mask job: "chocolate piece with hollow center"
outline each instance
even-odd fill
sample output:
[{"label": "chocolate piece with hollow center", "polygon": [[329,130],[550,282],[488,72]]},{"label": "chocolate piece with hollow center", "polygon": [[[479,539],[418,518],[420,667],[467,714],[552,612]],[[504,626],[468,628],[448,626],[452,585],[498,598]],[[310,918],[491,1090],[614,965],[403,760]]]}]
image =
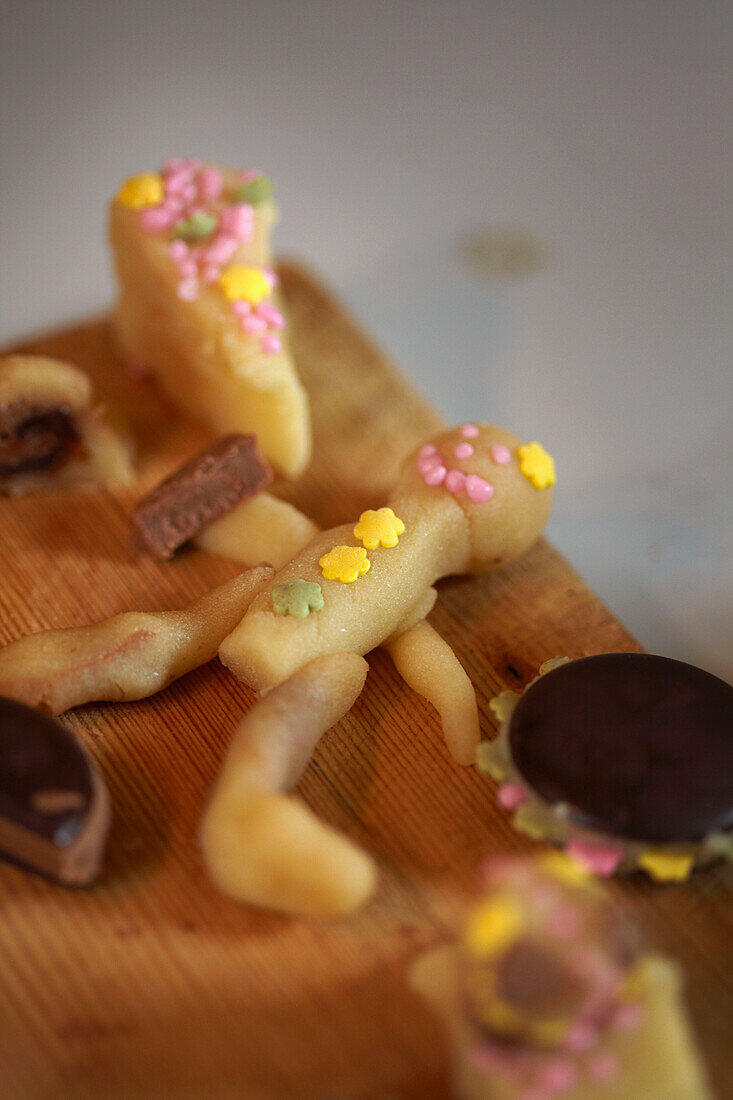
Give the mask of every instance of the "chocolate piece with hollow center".
[{"label": "chocolate piece with hollow center", "polygon": [[574,823],[623,838],[660,843],[694,841],[710,833],[733,829],[733,687],[696,667],[652,654],[602,654],[565,664],[542,676],[524,692],[510,719],[509,743],[513,761],[526,783],[549,804],[567,803]]},{"label": "chocolate piece with hollow center", "polygon": [[64,406],[54,407],[35,406],[24,401],[15,401],[0,410],[0,478],[5,478],[29,471],[52,471],[63,465],[79,448],[80,434],[77,423],[70,409]]},{"label": "chocolate piece with hollow center", "polygon": [[230,434],[222,437],[181,467],[139,502],[135,514],[135,523],[147,546],[154,555],[169,559],[177,549],[192,538],[205,526],[225,513],[241,501],[255,495],[264,489],[272,479],[272,472],[259,456],[255,435]]},{"label": "chocolate piece with hollow center", "polygon": [[65,884],[82,886],[94,880],[100,869],[109,823],[109,799],[101,776],[78,740],[58,722],[14,700],[0,697],[0,856]]}]

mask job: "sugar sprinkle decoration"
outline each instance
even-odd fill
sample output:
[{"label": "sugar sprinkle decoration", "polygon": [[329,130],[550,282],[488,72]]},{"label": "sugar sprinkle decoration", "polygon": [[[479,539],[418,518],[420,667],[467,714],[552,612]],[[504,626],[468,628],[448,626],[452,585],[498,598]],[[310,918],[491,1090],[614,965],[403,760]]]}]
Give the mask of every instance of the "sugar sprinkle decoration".
[{"label": "sugar sprinkle decoration", "polygon": [[491,458],[494,463],[498,465],[506,465],[510,462],[511,454],[508,448],[502,444],[494,444],[490,449]]},{"label": "sugar sprinkle decoration", "polygon": [[521,784],[514,782],[505,782],[498,787],[496,794],[497,801],[501,807],[507,810],[513,810],[517,808],[526,801],[528,796],[526,790]]},{"label": "sugar sprinkle decoration", "polygon": [[472,503],[479,504],[487,502],[493,497],[494,491],[494,487],[484,479],[477,475],[473,474],[466,475],[465,486],[466,492]]},{"label": "sugar sprinkle decoration", "polygon": [[[427,486],[436,487],[443,485],[452,495],[459,495],[465,492],[471,502],[475,504],[481,504],[491,500],[494,494],[494,486],[479,475],[448,467],[443,457],[435,444],[427,443],[420,448],[417,458],[417,469]],[[469,442],[459,442],[454,449],[454,457],[465,460],[473,456],[475,449]],[[474,425],[466,424],[459,429],[460,435],[475,438],[480,432]]]},{"label": "sugar sprinkle decoration", "polygon": [[397,546],[400,536],[405,532],[405,524],[394,512],[390,507],[384,507],[377,510],[368,510],[362,513],[353,531],[354,536],[359,539],[367,550],[373,550],[379,547],[390,548]]},{"label": "sugar sprinkle decoration", "polygon": [[456,469],[449,469],[445,478],[445,486],[448,491],[454,495],[457,495],[466,490],[466,476],[463,472]]},{"label": "sugar sprinkle decoration", "polygon": [[354,547],[346,545],[338,545],[320,558],[319,562],[324,578],[351,584],[370,570],[371,566],[365,547]]},{"label": "sugar sprinkle decoration", "polygon": [[615,873],[623,857],[623,851],[618,847],[611,845],[599,845],[577,838],[572,840],[567,844],[566,849],[569,854],[583,863],[594,873],[600,877],[609,877]]},{"label": "sugar sprinkle decoration", "polygon": [[556,483],[556,477],[554,461],[552,457],[539,442],[534,441],[520,446],[517,450],[521,472],[532,484],[535,488],[539,490],[551,487]]},{"label": "sugar sprinkle decoration", "polygon": [[300,578],[295,578],[282,585],[275,587],[272,591],[273,612],[279,616],[289,615],[301,619],[307,617],[311,611],[317,611],[322,609],[324,605],[324,600],[320,584]]},{"label": "sugar sprinkle decoration", "polygon": [[254,232],[254,205],[270,197],[273,183],[258,171],[248,170],[239,173],[239,182],[226,194],[221,171],[194,158],[173,158],[166,162],[160,173],[141,173],[124,181],[116,195],[117,200],[137,212],[141,227],[149,234],[172,234],[168,254],[179,276],[178,295],[182,301],[193,302],[198,298],[202,285],[220,283],[245,334],[259,337],[261,350],[267,355],[281,352],[282,342],[277,333],[286,324],[283,315],[269,299],[278,282],[271,268],[248,266],[241,295],[230,292],[229,286],[241,286],[241,265],[232,265],[234,274],[225,279],[231,268],[227,268],[241,246],[250,242]]},{"label": "sugar sprinkle decoration", "polygon": [[271,180],[267,176],[255,174],[254,178],[247,179],[243,179],[236,190],[236,197],[241,201],[253,204],[257,204],[271,197],[273,188]]},{"label": "sugar sprinkle decoration", "polygon": [[117,201],[134,210],[139,210],[159,204],[163,198],[164,192],[164,184],[159,174],[147,172],[143,172],[124,180],[116,194]]},{"label": "sugar sprinkle decoration", "polygon": [[439,463],[430,467],[423,475],[423,479],[428,486],[435,487],[441,485],[445,479],[447,472],[446,467]]},{"label": "sugar sprinkle decoration", "polygon": [[638,860],[638,864],[653,880],[661,882],[682,882],[688,878],[694,863],[694,858],[691,853],[683,852],[665,851],[660,849],[654,850],[650,849],[642,854]]}]

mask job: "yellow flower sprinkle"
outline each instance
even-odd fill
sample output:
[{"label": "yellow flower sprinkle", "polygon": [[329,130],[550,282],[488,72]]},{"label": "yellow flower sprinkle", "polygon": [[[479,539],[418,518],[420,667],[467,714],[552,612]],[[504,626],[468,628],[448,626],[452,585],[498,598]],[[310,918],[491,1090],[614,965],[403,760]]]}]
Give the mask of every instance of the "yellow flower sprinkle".
[{"label": "yellow flower sprinkle", "polygon": [[487,999],[478,1004],[481,1022],[491,1030],[506,1035],[515,1035],[527,1029],[527,1022],[521,1013],[512,1006],[507,1004],[498,997],[493,989]]},{"label": "yellow flower sprinkle", "polygon": [[524,923],[521,908],[510,898],[497,897],[481,903],[470,914],[464,935],[464,943],[470,952],[478,956],[493,955],[513,942],[522,930]]},{"label": "yellow flower sprinkle", "polygon": [[489,707],[496,716],[499,721],[503,723],[511,716],[520,698],[519,694],[510,690],[505,690],[489,701]]},{"label": "yellow flower sprinkle", "polygon": [[137,210],[150,206],[158,205],[162,201],[164,194],[163,181],[157,173],[144,172],[126,179],[121,185],[116,194],[117,201],[132,209]]},{"label": "yellow flower sprinkle", "polygon": [[640,856],[638,862],[640,867],[648,873],[650,877],[656,881],[665,882],[674,881],[678,882],[685,881],[688,877],[692,868],[694,860],[692,854],[648,850]]},{"label": "yellow flower sprinkle", "polygon": [[572,886],[587,885],[592,879],[592,875],[589,869],[581,862],[565,852],[557,851],[550,851],[539,857],[537,861],[538,868],[565,884]]},{"label": "yellow flower sprinkle", "polygon": [[567,657],[562,656],[549,659],[542,663],[539,668],[539,675],[542,676],[566,664],[571,663],[571,659]]},{"label": "yellow flower sprinkle", "polygon": [[380,546],[387,548],[395,547],[398,543],[400,535],[404,533],[405,526],[402,520],[388,507],[383,507],[377,510],[368,510],[362,513],[358,522],[353,531],[355,537],[361,540],[366,549],[373,550]]},{"label": "yellow flower sprinkle", "polygon": [[256,267],[241,265],[233,265],[221,273],[219,280],[220,285],[229,302],[243,299],[253,306],[257,305],[270,294],[270,283],[261,269]]},{"label": "yellow flower sprinkle", "polygon": [[531,482],[536,489],[541,489],[553,486],[556,482],[555,466],[552,456],[537,442],[531,442],[519,447],[517,451],[521,473]]},{"label": "yellow flower sprinkle", "polygon": [[355,547],[343,545],[335,547],[320,559],[319,563],[324,577],[329,580],[337,580],[343,583],[352,583],[370,570],[371,564],[363,547]]}]

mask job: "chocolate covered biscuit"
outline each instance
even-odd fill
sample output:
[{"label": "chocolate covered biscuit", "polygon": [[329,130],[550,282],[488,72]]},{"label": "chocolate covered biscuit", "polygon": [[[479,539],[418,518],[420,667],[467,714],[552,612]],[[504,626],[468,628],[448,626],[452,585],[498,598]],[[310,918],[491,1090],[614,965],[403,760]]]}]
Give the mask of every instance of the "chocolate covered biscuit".
[{"label": "chocolate covered biscuit", "polygon": [[14,355],[0,360],[0,494],[17,495],[47,489],[88,489],[104,486],[113,487],[128,483],[132,477],[129,444],[102,416],[100,409],[94,405],[91,382],[85,373],[71,364],[42,356]]},{"label": "chocolate covered biscuit", "polygon": [[108,794],[101,775],[78,740],[58,722],[14,700],[0,697],[0,856],[63,884],[79,886],[93,882],[100,870],[110,817]]},{"label": "chocolate covered biscuit", "polygon": [[222,437],[176,471],[139,502],[135,514],[135,524],[147,547],[155,556],[166,559],[208,524],[230,510],[236,504],[259,493],[272,480],[272,472],[260,457],[255,435],[230,434]]},{"label": "chocolate covered biscuit", "polygon": [[450,1094],[460,1100],[711,1100],[712,1096],[682,996],[682,974],[673,960],[646,950],[640,930],[577,861],[560,853],[548,852],[535,859],[495,856],[482,867],[483,891],[467,915],[462,936],[454,943],[427,952],[412,966],[411,985],[441,1016],[452,1055],[453,1079]]},{"label": "chocolate covered biscuit", "polygon": [[669,658],[643,653],[609,653],[581,659],[548,662],[521,696],[505,692],[490,704],[503,723],[498,738],[479,747],[478,765],[499,781],[498,799],[505,808],[515,811],[515,826],[535,837],[555,841],[602,875],[640,868],[659,881],[681,881],[697,866],[733,854],[733,687],[705,671]]},{"label": "chocolate covered biscuit", "polygon": [[51,471],[59,468],[79,449],[80,431],[71,409],[65,406],[50,407],[21,400],[9,404],[0,409],[0,479],[31,471]]}]

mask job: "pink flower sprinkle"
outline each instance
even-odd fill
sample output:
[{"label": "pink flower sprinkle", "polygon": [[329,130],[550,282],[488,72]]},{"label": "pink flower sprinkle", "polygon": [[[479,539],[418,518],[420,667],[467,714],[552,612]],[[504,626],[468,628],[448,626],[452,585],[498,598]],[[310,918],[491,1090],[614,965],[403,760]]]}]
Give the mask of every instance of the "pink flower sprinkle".
[{"label": "pink flower sprinkle", "polygon": [[[193,185],[191,183],[193,174],[192,170],[188,168],[184,168],[171,174],[166,178],[164,183],[166,196],[178,196],[184,199],[187,189]],[[194,186],[192,196],[195,197],[195,188]]]},{"label": "pink flower sprinkle", "polygon": [[214,282],[219,278],[220,270],[218,266],[212,264],[208,264],[204,266],[202,274],[203,281],[208,284]]},{"label": "pink flower sprinkle", "polygon": [[173,212],[167,209],[162,205],[146,207],[139,212],[139,222],[144,231],[150,233],[156,233],[170,229],[175,224],[177,217]]},{"label": "pink flower sprinkle", "polygon": [[597,845],[578,839],[574,839],[567,845],[566,849],[569,854],[584,864],[594,873],[601,877],[607,877],[614,874],[623,856],[621,849],[611,845]]},{"label": "pink flower sprinkle", "polygon": [[180,192],[181,198],[187,203],[192,203],[196,200],[197,194],[197,189],[195,183],[191,182],[184,185]]},{"label": "pink flower sprinkle", "polygon": [[513,810],[523,804],[527,799],[527,793],[525,789],[521,784],[513,782],[507,782],[500,785],[497,790],[497,801],[504,809]]},{"label": "pink flower sprinkle", "polygon": [[181,200],[174,196],[170,196],[166,195],[163,200],[161,206],[177,219],[182,215],[184,208],[184,204]]},{"label": "pink flower sprinkle", "polygon": [[423,473],[423,479],[428,486],[435,487],[441,485],[445,479],[447,474],[446,467],[439,463],[430,467],[427,471]]},{"label": "pink flower sprinkle", "polygon": [[567,1048],[574,1053],[579,1053],[587,1051],[593,1048],[596,1044],[598,1040],[598,1031],[596,1027],[584,1021],[578,1021],[573,1025],[568,1034],[566,1042]]},{"label": "pink flower sprinkle", "polygon": [[509,463],[511,456],[509,449],[502,444],[493,444],[490,450],[491,457],[494,463],[500,465],[505,465]]},{"label": "pink flower sprinkle", "polygon": [[279,284],[279,277],[273,268],[268,266],[263,266],[261,270],[270,285],[271,290],[276,288]]},{"label": "pink flower sprinkle", "polygon": [[198,296],[198,283],[195,277],[182,279],[178,286],[178,297],[185,301],[194,301]]},{"label": "pink flower sprinkle", "polygon": [[482,478],[474,474],[468,474],[465,480],[465,488],[468,496],[472,503],[479,504],[487,502],[493,497],[494,491],[494,487]]},{"label": "pink flower sprinkle", "polygon": [[417,461],[417,468],[421,475],[423,475],[435,467],[441,465],[442,461],[438,454],[419,457]]},{"label": "pink flower sprinkle", "polygon": [[232,309],[236,316],[242,319],[252,313],[252,306],[246,299],[237,299],[232,304]]},{"label": "pink flower sprinkle", "polygon": [[242,330],[249,335],[257,335],[266,331],[267,325],[263,320],[252,313],[241,318]]},{"label": "pink flower sprinkle", "polygon": [[460,460],[464,460],[470,458],[474,453],[474,449],[472,445],[466,441],[457,445],[454,451],[454,456]]},{"label": "pink flower sprinkle", "polygon": [[185,278],[196,276],[198,271],[198,266],[194,257],[188,256],[184,256],[180,261],[179,259],[177,266],[179,274]]},{"label": "pink flower sprinkle", "polygon": [[455,469],[450,469],[445,476],[445,486],[448,491],[454,495],[458,495],[466,489],[466,475],[462,472]]},{"label": "pink flower sprinkle", "polygon": [[232,257],[236,251],[237,247],[237,241],[231,236],[224,234],[219,234],[206,248],[203,253],[204,262],[209,264],[220,265],[226,264]]},{"label": "pink flower sprinkle", "polygon": [[212,201],[217,199],[221,193],[222,187],[222,179],[221,174],[218,169],[212,166],[207,166],[201,169],[198,179],[198,189],[200,197],[205,201]]},{"label": "pink flower sprinkle", "polygon": [[188,256],[189,249],[187,243],[181,239],[177,239],[172,241],[169,247],[169,255],[172,260],[177,263]]},{"label": "pink flower sprinkle", "polygon": [[460,435],[465,439],[469,439],[476,438],[479,434],[479,428],[472,424],[468,423],[460,427]]},{"label": "pink flower sprinkle", "polygon": [[245,203],[238,203],[228,207],[222,212],[219,222],[219,231],[224,235],[229,236],[239,242],[246,243],[252,236],[254,217],[252,205]]},{"label": "pink flower sprinkle", "polygon": [[611,1052],[603,1051],[594,1056],[589,1062],[588,1067],[589,1073],[594,1080],[602,1083],[606,1083],[613,1079],[618,1070],[618,1063],[616,1058]]},{"label": "pink flower sprinkle", "polygon": [[438,454],[437,453],[437,447],[433,444],[429,443],[423,445],[420,449],[419,453],[419,457],[426,457]]},{"label": "pink flower sprinkle", "polygon": [[265,320],[269,328],[279,330],[283,328],[285,324],[284,317],[276,307],[269,302],[263,301],[256,306],[256,313]]},{"label": "pink flower sprinkle", "polygon": [[277,354],[281,349],[281,341],[276,335],[269,333],[261,339],[261,349],[267,354]]},{"label": "pink flower sprinkle", "polygon": [[541,1084],[551,1092],[563,1092],[573,1087],[577,1078],[577,1069],[571,1061],[562,1059],[557,1059],[550,1062],[543,1067],[540,1077]]}]

